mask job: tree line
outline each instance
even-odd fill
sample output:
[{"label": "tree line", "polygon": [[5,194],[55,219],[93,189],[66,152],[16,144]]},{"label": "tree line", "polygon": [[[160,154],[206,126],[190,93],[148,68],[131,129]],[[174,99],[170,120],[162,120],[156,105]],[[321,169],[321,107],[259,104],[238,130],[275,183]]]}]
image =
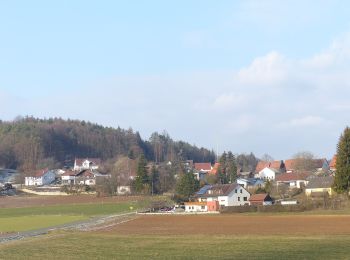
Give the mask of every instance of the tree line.
[{"label": "tree line", "polygon": [[115,128],[103,126],[89,122],[78,120],[66,120],[59,118],[40,119],[32,117],[24,117],[8,122],[0,121],[0,167],[20,169],[26,171],[46,167],[60,167],[74,163],[74,157],[97,157],[105,160],[122,156],[127,156],[137,158],[142,154],[150,161],[161,162],[175,160],[184,160],[191,159],[197,162],[214,162],[215,158],[215,153],[210,150],[198,147],[182,141],[175,141],[165,132],[161,134],[154,132],[149,140],[143,140],[138,132],[130,128],[126,130],[119,127]]}]

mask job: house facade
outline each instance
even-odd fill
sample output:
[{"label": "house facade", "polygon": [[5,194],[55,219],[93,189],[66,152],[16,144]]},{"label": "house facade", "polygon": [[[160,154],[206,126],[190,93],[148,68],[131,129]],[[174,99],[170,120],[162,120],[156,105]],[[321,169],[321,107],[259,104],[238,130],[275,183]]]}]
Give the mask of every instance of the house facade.
[{"label": "house facade", "polygon": [[250,193],[244,188],[236,183],[231,184],[225,184],[207,185],[203,187],[200,191],[196,193],[195,197],[197,201],[202,202],[210,202],[217,201],[220,207],[231,206],[235,206],[248,205],[249,203]]},{"label": "house facade", "polygon": [[265,168],[258,172],[255,176],[257,178],[259,178],[265,180],[275,180],[276,176],[276,175],[280,173],[281,172],[277,169],[266,167]]},{"label": "house facade", "polygon": [[276,179],[277,186],[282,184],[286,184],[287,185],[291,188],[300,188],[305,187],[308,183],[307,177],[310,175],[306,173],[301,173],[287,172],[289,173],[284,173],[277,176]]},{"label": "house facade", "polygon": [[96,185],[97,180],[100,178],[108,178],[111,176],[109,175],[102,174],[96,171],[90,170],[84,170],[79,172],[73,171],[68,171],[61,176],[62,180],[62,185],[89,185]]},{"label": "house facade", "polygon": [[334,177],[332,176],[327,176],[323,177],[315,177],[309,180],[309,182],[305,189],[305,194],[308,196],[312,196],[318,194],[324,195],[326,194],[330,196],[332,196],[333,192],[332,187],[334,181]]},{"label": "house facade", "polygon": [[185,212],[206,212],[208,211],[208,207],[206,202],[201,202],[195,201],[197,202],[186,202],[185,205]]},{"label": "house facade", "polygon": [[76,171],[89,170],[97,170],[99,167],[101,163],[101,160],[98,158],[76,158],[74,163],[74,167],[73,170]]},{"label": "house facade", "polygon": [[25,177],[25,186],[39,186],[51,184],[55,179],[56,176],[54,171],[46,169],[42,170],[37,171],[33,176],[31,176]]}]

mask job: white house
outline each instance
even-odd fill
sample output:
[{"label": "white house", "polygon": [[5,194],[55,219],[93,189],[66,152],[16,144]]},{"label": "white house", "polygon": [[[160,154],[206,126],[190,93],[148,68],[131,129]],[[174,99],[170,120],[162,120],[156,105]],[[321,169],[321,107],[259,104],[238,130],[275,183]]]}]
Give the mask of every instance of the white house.
[{"label": "white house", "polygon": [[218,201],[220,206],[232,206],[249,205],[250,194],[247,190],[237,183],[231,184],[225,184],[207,185],[202,188],[194,197],[196,198],[198,202],[207,202]]},{"label": "white house", "polygon": [[289,173],[285,173],[281,174],[276,177],[276,181],[277,185],[285,184],[287,185],[291,188],[300,188],[305,187],[308,183],[307,177],[310,175],[306,173],[301,173],[291,172]]},{"label": "white house", "polygon": [[96,185],[96,180],[99,178],[106,178],[110,177],[110,175],[102,174],[96,171],[90,170],[82,170],[84,171],[76,172],[72,171],[68,171],[61,176],[62,180],[62,185],[72,185],[79,184],[92,185]]},{"label": "white house", "polygon": [[255,176],[257,178],[259,178],[267,180],[275,180],[276,176],[276,174],[280,173],[280,171],[276,169],[267,167],[265,167],[265,168],[258,172]]},{"label": "white house", "polygon": [[25,185],[28,186],[38,186],[47,185],[51,183],[55,180],[55,176],[56,176],[54,171],[46,169],[45,169],[37,171],[33,176],[31,176],[25,177]]},{"label": "white house", "polygon": [[80,158],[76,158],[74,164],[74,171],[91,170],[97,170],[99,167],[101,163],[101,160],[98,158],[84,158],[86,159]]},{"label": "white house", "polygon": [[201,202],[195,201],[197,202],[186,202],[185,205],[185,212],[207,212],[208,210],[207,203],[205,202]]}]

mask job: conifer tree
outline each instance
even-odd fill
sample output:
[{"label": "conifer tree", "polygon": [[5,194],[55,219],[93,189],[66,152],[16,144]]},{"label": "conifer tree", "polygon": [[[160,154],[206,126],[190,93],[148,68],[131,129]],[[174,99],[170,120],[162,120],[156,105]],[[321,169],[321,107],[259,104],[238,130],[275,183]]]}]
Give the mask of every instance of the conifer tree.
[{"label": "conifer tree", "polygon": [[145,185],[146,184],[150,181],[149,180],[147,173],[147,167],[146,169],[147,163],[143,154],[142,153],[138,161],[137,170],[137,175],[135,181],[135,188],[136,192],[140,192],[144,191]]},{"label": "conifer tree", "polygon": [[227,171],[228,181],[231,183],[235,182],[237,178],[237,168],[236,159],[234,155],[230,150],[227,154]]},{"label": "conifer tree", "polygon": [[192,172],[188,173],[181,173],[176,185],[176,194],[178,197],[179,198],[184,201],[188,201],[188,200],[192,194],[193,195],[199,188],[199,181],[197,180]]},{"label": "conifer tree", "polygon": [[334,189],[339,193],[343,193],[349,190],[350,178],[350,128],[346,127],[344,131],[339,140],[337,148],[336,170],[334,184]]}]

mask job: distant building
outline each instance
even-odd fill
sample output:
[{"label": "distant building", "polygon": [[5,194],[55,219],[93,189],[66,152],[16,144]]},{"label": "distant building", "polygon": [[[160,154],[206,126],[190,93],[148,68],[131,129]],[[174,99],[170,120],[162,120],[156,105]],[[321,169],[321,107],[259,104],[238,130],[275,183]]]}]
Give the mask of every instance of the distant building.
[{"label": "distant building", "polygon": [[304,187],[308,184],[308,180],[307,179],[310,175],[310,174],[305,172],[297,173],[292,172],[288,172],[279,175],[276,177],[276,181],[277,185],[283,184],[287,184],[290,188],[300,188]]},{"label": "distant building", "polygon": [[101,160],[98,158],[84,158],[86,159],[80,158],[76,158],[74,164],[74,171],[91,170],[97,170],[99,167],[101,163]]},{"label": "distant building", "polygon": [[75,185],[79,184],[88,185],[96,185],[98,179],[107,178],[111,177],[108,175],[102,174],[96,171],[88,170],[84,170],[79,172],[72,171],[68,171],[61,176],[62,180],[62,185]]},{"label": "distant building", "polygon": [[254,194],[253,196],[252,194],[249,200],[250,205],[272,205],[273,201],[269,194]]},{"label": "distant building", "polygon": [[25,177],[25,185],[28,186],[39,186],[51,184],[55,179],[56,176],[54,171],[53,170],[43,169],[34,173],[33,176],[31,176]]},{"label": "distant building", "polygon": [[274,161],[270,162],[264,161],[259,161],[256,167],[255,172],[255,173],[259,173],[261,171],[265,168],[272,168],[277,170],[282,173],[283,171],[284,173],[286,169],[285,164],[282,159],[279,161]]},{"label": "distant building", "polygon": [[333,193],[332,186],[334,182],[334,177],[332,176],[327,176],[325,177],[315,177],[310,179],[309,182],[306,187],[305,192],[306,195],[309,196],[326,194],[331,196]]},{"label": "distant building", "polygon": [[258,172],[255,176],[257,178],[259,178],[265,180],[275,180],[277,174],[281,173],[280,172],[278,169],[266,167],[265,168]]},{"label": "distant building", "polygon": [[200,202],[206,202],[217,201],[220,206],[237,206],[249,204],[248,199],[249,201],[250,194],[247,190],[238,184],[234,183],[232,184],[225,184],[207,185],[200,189],[194,196],[195,199]]}]

